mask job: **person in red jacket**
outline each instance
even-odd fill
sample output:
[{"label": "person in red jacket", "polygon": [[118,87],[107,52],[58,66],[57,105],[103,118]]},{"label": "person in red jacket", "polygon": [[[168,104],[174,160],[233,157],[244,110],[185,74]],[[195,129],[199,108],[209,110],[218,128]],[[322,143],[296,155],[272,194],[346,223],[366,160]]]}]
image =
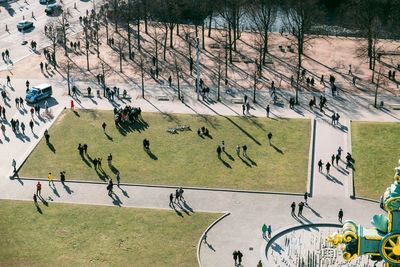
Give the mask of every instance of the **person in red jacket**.
[{"label": "person in red jacket", "polygon": [[37,187],[37,191],[36,192],[37,196],[41,196],[41,184],[39,181],[36,186]]}]

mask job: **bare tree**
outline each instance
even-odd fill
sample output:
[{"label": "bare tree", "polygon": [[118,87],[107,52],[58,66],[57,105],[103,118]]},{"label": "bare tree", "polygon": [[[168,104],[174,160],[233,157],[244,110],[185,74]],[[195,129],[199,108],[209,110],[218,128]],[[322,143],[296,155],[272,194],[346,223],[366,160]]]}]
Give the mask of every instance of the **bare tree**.
[{"label": "bare tree", "polygon": [[88,72],[90,70],[89,63],[89,59],[90,43],[92,43],[88,40],[90,39],[89,35],[89,31],[88,27],[85,26],[84,29],[84,38],[85,46],[86,56],[87,68]]},{"label": "bare tree", "polygon": [[182,63],[179,57],[179,54],[177,53],[171,53],[171,57],[173,58],[174,65],[174,69],[177,81],[178,97],[178,99],[181,99],[180,82],[180,77],[182,74],[182,69],[181,65]]},{"label": "bare tree", "polygon": [[249,13],[252,20],[254,24],[253,28],[260,36],[263,41],[262,60],[262,64],[265,65],[265,57],[268,52],[268,43],[269,33],[272,29],[272,25],[274,24],[276,18],[277,12],[277,5],[276,0],[255,0],[251,5],[249,9]]},{"label": "bare tree", "polygon": [[376,109],[377,105],[378,91],[378,90],[380,86],[386,84],[383,79],[384,75],[384,70],[382,66],[380,66],[378,72],[377,71],[377,76],[375,92],[374,106]]},{"label": "bare tree", "polygon": [[122,65],[122,61],[124,57],[124,51],[126,46],[126,42],[123,38],[119,37],[117,40],[117,48],[119,56],[120,70],[121,74],[123,72]]},{"label": "bare tree", "polygon": [[57,30],[57,22],[55,21],[50,21],[46,24],[45,29],[45,36],[51,43],[53,50],[54,56],[56,53],[56,49],[58,40],[62,40],[58,38],[60,38],[60,34]]},{"label": "bare tree", "polygon": [[59,30],[62,35],[62,41],[65,52],[65,56],[67,56],[67,37],[69,26],[69,22],[67,17],[67,13],[64,11],[63,10],[62,16],[57,20],[57,24],[56,29],[60,29]]},{"label": "bare tree", "polygon": [[222,78],[223,72],[222,66],[224,63],[224,59],[223,52],[221,48],[219,48],[217,53],[217,57],[215,61],[217,66],[216,65],[217,83],[217,101],[220,101],[220,86]]},{"label": "bare tree", "polygon": [[316,37],[315,35],[309,35],[310,31],[322,14],[319,8],[317,0],[288,0],[288,6],[284,10],[285,16],[284,23],[285,29],[291,33],[290,36],[294,44],[297,49],[297,57],[296,90],[296,95],[295,100],[298,105],[298,99],[300,73],[302,66],[302,56],[306,47],[310,40]]},{"label": "bare tree", "polygon": [[139,61],[138,59],[139,65],[139,66],[141,74],[141,80],[142,94],[142,98],[144,98],[144,89],[145,91],[144,85],[145,87],[144,83],[145,67],[145,56],[141,51],[138,56],[139,56]]}]

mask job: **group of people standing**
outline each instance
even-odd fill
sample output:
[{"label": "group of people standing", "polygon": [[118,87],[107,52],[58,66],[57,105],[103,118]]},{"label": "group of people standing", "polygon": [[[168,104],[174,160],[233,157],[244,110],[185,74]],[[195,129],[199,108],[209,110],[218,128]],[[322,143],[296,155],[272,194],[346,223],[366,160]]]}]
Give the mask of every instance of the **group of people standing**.
[{"label": "group of people standing", "polygon": [[133,122],[138,120],[141,119],[141,108],[139,107],[132,107],[128,105],[123,108],[119,108],[121,109],[114,108],[114,121],[116,126],[118,126],[122,123],[127,122]]}]

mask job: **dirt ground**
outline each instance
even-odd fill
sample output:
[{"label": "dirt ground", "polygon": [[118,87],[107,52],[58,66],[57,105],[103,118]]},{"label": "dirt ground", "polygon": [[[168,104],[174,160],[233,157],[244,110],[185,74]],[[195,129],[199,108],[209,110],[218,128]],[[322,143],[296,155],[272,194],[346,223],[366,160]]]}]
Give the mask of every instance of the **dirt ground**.
[{"label": "dirt ground", "polygon": [[[114,32],[114,27],[109,25],[109,38],[114,37],[114,45],[108,46],[106,41],[105,27],[100,34],[100,58],[97,57],[96,42],[91,42],[89,57],[90,72],[86,70],[86,57],[82,32],[69,37],[69,41],[81,41],[81,47],[76,51],[69,50],[69,59],[65,58],[63,47],[57,46],[57,61],[60,67],[55,71],[41,72],[39,65],[41,61],[46,62],[42,50],[22,60],[14,65],[10,71],[0,71],[0,77],[4,78],[11,73],[13,78],[34,79],[63,79],[66,75],[66,61],[70,60],[72,68],[70,73],[78,80],[88,80],[97,81],[96,75],[102,73],[102,62],[105,69],[107,86],[113,86],[113,83],[128,83],[134,86],[141,86],[140,55],[143,59],[145,84],[166,84],[171,74],[172,82],[176,84],[175,60],[179,67],[181,75],[180,84],[184,86],[194,86],[196,75],[196,53],[194,45],[190,51],[194,62],[192,76],[189,70],[189,51],[186,32],[193,41],[195,37],[195,31],[194,27],[179,25],[180,33],[178,37],[175,27],[173,39],[174,47],[170,48],[169,32],[167,39],[166,60],[163,59],[165,29],[161,26],[149,25],[148,35],[144,33],[144,24],[141,23],[141,53],[137,48],[137,26],[133,27],[131,40],[132,48],[135,53],[134,61],[130,60],[128,54],[127,35],[125,29],[119,28],[119,32]],[[375,92],[376,85],[371,82],[372,71],[368,68],[368,58],[359,56],[360,46],[367,44],[364,39],[337,37],[319,37],[311,40],[307,46],[303,58],[303,67],[307,69],[306,77],[313,77],[315,81],[314,87],[308,87],[304,80],[302,84],[302,90],[325,91],[323,84],[320,84],[320,78],[323,74],[325,81],[329,81],[329,75],[334,75],[339,89],[349,92],[358,93],[371,93]],[[297,61],[297,54],[289,51],[288,46],[295,48],[289,36],[271,33],[269,43],[269,53],[267,57],[267,64],[263,65],[262,75],[257,82],[257,89],[269,89],[272,81],[278,89],[289,90],[294,90],[290,85],[290,76],[296,77],[295,72]],[[234,64],[228,64],[228,86],[236,88],[253,88],[256,68],[255,60],[258,58],[257,45],[258,34],[242,32],[240,38],[237,42],[237,51],[233,53]],[[200,67],[201,77],[206,85],[212,89],[217,87],[218,66],[220,63],[222,76],[221,87],[225,87],[225,56],[224,43],[226,32],[212,29],[211,37],[207,37],[208,29],[205,30],[205,49],[200,51]],[[388,70],[394,70],[400,62],[400,55],[394,55],[388,56],[384,55],[376,65],[375,81],[381,69],[380,93],[399,94],[398,82],[388,79]],[[155,54],[155,32],[158,32],[158,54],[160,71],[158,78],[152,77],[150,73],[156,70],[152,63],[152,58]],[[399,42],[380,40],[379,45],[384,52],[399,52]],[[119,49],[119,41],[123,49],[122,72],[120,72]],[[353,75],[357,77],[356,84],[352,85]],[[350,63],[352,67],[352,75],[348,74]],[[201,45],[201,28],[199,28],[199,36]],[[398,75],[395,80],[400,81],[400,70]],[[280,46],[286,50],[282,53]]]}]

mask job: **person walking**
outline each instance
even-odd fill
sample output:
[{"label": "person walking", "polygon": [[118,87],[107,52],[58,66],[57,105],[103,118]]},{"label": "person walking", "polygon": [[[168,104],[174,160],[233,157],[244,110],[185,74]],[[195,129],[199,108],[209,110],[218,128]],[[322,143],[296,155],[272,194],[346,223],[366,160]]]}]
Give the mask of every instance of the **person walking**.
[{"label": "person walking", "polygon": [[341,208],[338,214],[338,218],[340,223],[342,223],[343,215],[343,211]]},{"label": "person walking", "polygon": [[71,100],[70,105],[71,106],[71,110],[74,110],[74,102],[75,101]]},{"label": "person walking", "polygon": [[14,158],[12,162],[13,172],[16,173],[16,162]]},{"label": "person walking", "polygon": [[294,216],[295,216],[295,212],[296,204],[295,202],[292,202],[291,207],[291,215]]},{"label": "person walking", "polygon": [[340,158],[339,154],[337,154],[335,158],[336,160],[336,165],[338,168],[339,164],[338,166]]},{"label": "person walking", "polygon": [[169,196],[169,200],[170,200],[169,204],[170,206],[173,205],[173,194],[172,192]]},{"label": "person walking", "polygon": [[243,254],[238,250],[237,254],[238,260],[239,265],[241,265],[242,260],[243,256]]},{"label": "person walking", "polygon": [[84,143],[84,145],[82,146],[82,150],[87,156],[87,149],[88,147],[86,143]]},{"label": "person walking", "polygon": [[246,107],[245,104],[242,104],[242,111],[243,115],[245,115],[245,111]]},{"label": "person walking", "polygon": [[267,116],[269,119],[270,108],[269,104],[268,106],[267,104],[266,111]]},{"label": "person walking", "polygon": [[24,130],[25,132],[25,125],[22,121],[21,125],[21,129],[24,136],[25,135]]},{"label": "person walking", "polygon": [[270,131],[267,136],[268,136],[269,145],[271,146],[272,133]]},{"label": "person walking", "polygon": [[304,195],[304,200],[307,205],[308,196],[308,194],[306,191]]},{"label": "person walking", "polygon": [[299,217],[302,216],[302,212],[304,207],[304,203],[302,202],[301,201],[298,205],[299,209],[298,211],[298,215]]},{"label": "person walking", "polygon": [[111,166],[112,164],[112,155],[110,152],[109,155],[107,157],[108,166]]},{"label": "person walking", "polygon": [[117,186],[120,187],[120,174],[118,171],[116,174]]},{"label": "person walking", "polygon": [[54,187],[53,176],[52,178],[52,173],[50,172],[48,176],[49,183],[49,187],[51,183],[52,183]]},{"label": "person walking", "polygon": [[347,74],[352,75],[352,66],[353,65],[349,64],[349,73]]},{"label": "person walking", "polygon": [[175,192],[175,203],[178,202],[179,204],[180,196],[179,192],[178,187]]},{"label": "person walking", "polygon": [[36,192],[36,195],[41,196],[41,185],[40,181],[36,184],[36,190],[37,188]]},{"label": "person walking", "polygon": [[336,119],[336,124],[339,124],[339,120],[340,116],[337,112],[336,115],[335,121]]},{"label": "person walking", "polygon": [[65,171],[61,171],[60,174],[60,179],[62,184],[64,185],[65,179]]},{"label": "person walking", "polygon": [[238,144],[236,148],[237,156],[240,157],[240,147]]},{"label": "person walking", "polygon": [[268,225],[268,230],[267,228],[268,234],[268,238],[271,238],[272,230],[271,225]]},{"label": "person walking", "polygon": [[336,158],[334,154],[332,154],[331,159],[331,163],[333,167],[334,165],[334,163]]},{"label": "person walking", "polygon": [[218,158],[221,159],[221,154],[222,150],[220,146],[218,146],[217,149]]},{"label": "person walking", "polygon": [[326,164],[326,169],[328,176],[329,174],[331,165],[328,161]]},{"label": "person walking", "polygon": [[337,151],[340,159],[341,155],[341,154],[343,150],[343,149],[339,146],[338,150]]},{"label": "person walking", "polygon": [[182,200],[180,201],[184,200],[184,199],[183,195],[184,191],[182,187],[180,187],[179,190],[179,200]]},{"label": "person walking", "polygon": [[38,208],[38,206],[37,197],[35,193],[33,196],[33,200],[36,207]]},{"label": "person walking", "polygon": [[263,224],[262,229],[262,237],[265,238],[266,236],[267,229],[267,225],[265,224]]},{"label": "person walking", "polygon": [[235,267],[237,264],[238,252],[235,250],[233,253],[233,258],[235,263]]},{"label": "person walking", "polygon": [[243,156],[245,156],[246,158],[247,154],[247,147],[248,146],[244,145],[242,147],[243,152]]},{"label": "person walking", "polygon": [[323,166],[323,164],[321,158],[318,162],[319,172],[322,172]]},{"label": "person walking", "polygon": [[106,126],[107,126],[105,122],[103,122],[102,126],[104,134],[106,134]]},{"label": "person walking", "polygon": [[262,263],[260,259],[257,265],[257,267],[262,267]]},{"label": "person walking", "polygon": [[113,183],[111,178],[107,186],[108,194],[110,197],[112,195],[113,191]]},{"label": "person walking", "polygon": [[225,152],[225,143],[223,140],[221,143],[222,151]]}]

